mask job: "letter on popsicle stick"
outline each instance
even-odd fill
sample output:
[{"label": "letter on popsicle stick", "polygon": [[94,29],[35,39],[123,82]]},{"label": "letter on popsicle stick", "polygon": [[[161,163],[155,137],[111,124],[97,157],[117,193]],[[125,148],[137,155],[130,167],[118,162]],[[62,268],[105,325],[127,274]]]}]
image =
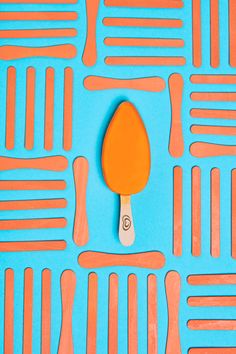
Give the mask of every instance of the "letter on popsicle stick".
[{"label": "letter on popsicle stick", "polygon": [[120,211],[119,232],[119,237],[121,244],[125,246],[129,246],[133,244],[135,239],[135,234],[133,220],[131,206],[131,197],[129,196],[122,196],[121,194],[120,199]]}]

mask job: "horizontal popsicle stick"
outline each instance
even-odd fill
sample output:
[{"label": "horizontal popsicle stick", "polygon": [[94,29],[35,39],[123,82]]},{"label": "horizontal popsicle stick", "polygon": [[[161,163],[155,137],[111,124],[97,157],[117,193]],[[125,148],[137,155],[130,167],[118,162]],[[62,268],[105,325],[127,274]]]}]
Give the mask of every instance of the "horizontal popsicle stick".
[{"label": "horizontal popsicle stick", "polygon": [[6,242],[0,242],[0,252],[17,252],[36,251],[60,251],[65,250],[67,245],[66,241],[62,240],[56,240],[58,241],[50,240],[46,240],[44,241],[20,241],[14,242],[16,241]]},{"label": "horizontal popsicle stick", "polygon": [[77,30],[73,28],[67,28],[63,29],[57,28],[55,29],[27,29],[7,30],[0,30],[0,38],[36,38],[65,37],[75,37],[77,34]]},{"label": "horizontal popsicle stick", "polygon": [[180,39],[175,39],[167,38],[169,39],[157,38],[120,38],[115,38],[107,37],[109,38],[105,38],[104,43],[108,46],[135,46],[140,47],[138,46],[145,47],[183,47],[184,45],[184,40]]},{"label": "horizontal popsicle stick", "polygon": [[0,0],[0,4],[75,4],[79,1],[77,0]]},{"label": "horizontal popsicle stick", "polygon": [[78,18],[78,14],[75,12],[61,12],[63,11],[57,12],[36,12],[38,11],[30,12],[31,11],[23,12],[6,12],[6,11],[0,13],[0,20],[2,21],[17,20],[24,21],[28,20],[33,21],[37,20],[46,21],[56,21],[60,20],[62,21],[71,20],[75,20]]},{"label": "horizontal popsicle stick", "polygon": [[39,158],[25,159],[18,158],[2,157],[0,155],[0,171],[4,171],[16,169],[37,169],[53,171],[62,171],[66,170],[68,166],[68,159],[62,156],[55,156]]},{"label": "horizontal popsicle stick", "polygon": [[186,59],[183,57],[150,57],[152,56],[148,57],[141,56],[143,57],[133,56],[127,57],[123,56],[119,56],[109,57],[109,56],[105,58],[105,63],[108,65],[117,65],[138,66],[181,66],[186,64]]},{"label": "horizontal popsicle stick", "polygon": [[67,201],[64,199],[40,199],[36,200],[18,200],[4,201],[0,201],[0,210],[27,210],[42,209],[61,208],[65,208],[67,205]]},{"label": "horizontal popsicle stick", "polygon": [[182,8],[184,5],[182,0],[132,0],[105,0],[105,5],[107,6],[122,7],[133,7],[152,8]]},{"label": "horizontal popsicle stick", "polygon": [[43,218],[41,219],[27,219],[7,220],[0,220],[0,229],[1,231],[6,230],[16,230],[33,229],[37,229],[58,228],[62,228],[66,227],[68,221],[64,218]]},{"label": "horizontal popsicle stick", "polygon": [[80,254],[78,258],[78,262],[81,267],[86,268],[97,268],[115,266],[131,266],[145,268],[158,269],[163,267],[165,263],[165,256],[160,252],[156,251],[139,253],[129,254],[112,254],[100,252],[87,251]]},{"label": "horizontal popsicle stick", "polygon": [[236,127],[218,126],[196,125],[192,125],[191,128],[191,132],[194,134],[202,134],[219,135],[232,136],[236,135]]},{"label": "horizontal popsicle stick", "polygon": [[200,142],[195,142],[197,143],[193,143],[190,147],[190,150],[191,154],[195,157],[201,158],[208,157],[227,156],[231,156],[236,155],[236,145],[224,145],[208,143]]},{"label": "horizontal popsicle stick", "polygon": [[205,348],[190,348],[188,354],[236,354],[236,347],[220,347],[222,348],[216,347],[210,347],[212,348],[207,347]]},{"label": "horizontal popsicle stick", "polygon": [[235,306],[236,306],[236,296],[192,296],[194,297],[189,297],[187,301],[189,306],[196,307],[222,306],[222,307]]},{"label": "horizontal popsicle stick", "polygon": [[64,190],[66,187],[66,182],[63,180],[50,180],[46,181],[34,180],[24,180],[20,181],[16,180],[6,180],[4,181],[0,181],[0,190],[52,190]]},{"label": "horizontal popsicle stick", "polygon": [[187,323],[188,328],[192,330],[236,330],[236,320],[189,320]]},{"label": "horizontal popsicle stick", "polygon": [[196,118],[206,118],[225,119],[236,119],[236,110],[229,110],[205,109],[192,109],[190,112],[191,117]]},{"label": "horizontal popsicle stick", "polygon": [[84,83],[85,88],[92,91],[96,90],[100,90],[113,89],[122,88],[148,91],[151,92],[158,92],[162,91],[165,87],[165,82],[162,78],[158,77],[135,78],[133,79],[120,79],[112,78],[97,76],[89,76],[85,78]]},{"label": "horizontal popsicle stick", "polygon": [[196,286],[207,285],[235,285],[236,283],[236,274],[195,274],[193,275],[189,275],[187,279],[188,284]]},{"label": "horizontal popsicle stick", "polygon": [[181,28],[183,25],[183,21],[178,19],[174,19],[142,18],[138,18],[118,17],[105,17],[103,20],[103,24],[106,26],[130,27],[141,27],[162,28]]},{"label": "horizontal popsicle stick", "polygon": [[61,44],[63,45],[58,45],[43,47],[30,47],[22,46],[8,45],[0,46],[0,60],[13,60],[25,58],[36,57],[48,57],[66,59],[70,59],[75,57],[77,53],[76,47],[71,44]]},{"label": "horizontal popsicle stick", "polygon": [[236,75],[213,75],[201,74],[203,75],[193,74],[195,75],[191,75],[190,79],[191,83],[196,84],[236,84]]},{"label": "horizontal popsicle stick", "polygon": [[194,101],[219,101],[228,102],[228,101],[232,102],[236,101],[236,92],[192,92],[190,98]]}]

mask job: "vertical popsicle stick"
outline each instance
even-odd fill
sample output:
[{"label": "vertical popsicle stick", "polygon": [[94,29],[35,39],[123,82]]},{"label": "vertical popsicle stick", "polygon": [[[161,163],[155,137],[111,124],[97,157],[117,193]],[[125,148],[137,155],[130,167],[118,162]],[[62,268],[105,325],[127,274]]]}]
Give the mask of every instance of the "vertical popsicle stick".
[{"label": "vertical popsicle stick", "polygon": [[33,310],[33,269],[31,268],[26,268],[24,274],[24,317],[23,338],[23,354],[33,354],[32,347],[32,338]]},{"label": "vertical popsicle stick", "polygon": [[168,330],[167,339],[166,350],[165,354],[181,354],[182,352],[181,347],[179,327],[179,315],[180,293],[181,281],[179,273],[175,271],[171,271],[167,273],[165,281],[166,291],[168,310]]},{"label": "vertical popsicle stick", "polygon": [[14,354],[14,272],[12,269],[8,268],[5,272],[5,291],[4,318],[4,354]]},{"label": "vertical popsicle stick", "polygon": [[48,269],[44,269],[42,272],[42,322],[41,327],[42,325],[41,332],[41,353],[44,354],[50,354],[51,352],[51,271]]},{"label": "vertical popsicle stick", "polygon": [[211,65],[214,69],[215,68],[219,67],[220,61],[220,46],[219,25],[219,0],[210,0],[210,34],[211,32],[210,38],[211,44],[210,42],[211,50]]},{"label": "vertical popsicle stick", "polygon": [[230,64],[232,67],[236,67],[236,5],[235,0],[229,0],[229,40],[230,54],[229,52],[230,60]]},{"label": "vertical popsicle stick", "polygon": [[173,224],[174,228],[173,233],[173,254],[176,256],[181,256],[182,254],[182,243],[183,219],[182,221],[183,215],[183,174],[182,167],[178,166],[175,166],[173,172],[174,183],[173,190],[174,197],[173,204]]},{"label": "vertical popsicle stick", "polygon": [[79,246],[84,246],[88,242],[89,238],[88,222],[87,218],[86,207],[86,192],[88,177],[89,167],[87,159],[83,157],[79,157],[75,159],[73,166],[74,179],[75,183],[76,205],[74,224],[73,238],[75,243]]},{"label": "vertical popsicle stick", "polygon": [[220,255],[220,170],[217,168],[213,168],[211,171],[211,256],[214,257],[219,257]]},{"label": "vertical popsicle stick", "polygon": [[232,187],[231,194],[231,204],[232,202],[231,210],[232,220],[231,224],[231,228],[232,240],[231,239],[232,245],[231,244],[232,250],[232,256],[235,260],[236,258],[236,169],[233,169],[232,172],[232,176],[231,189]]},{"label": "vertical popsicle stick", "polygon": [[169,148],[169,152],[172,157],[178,158],[182,156],[184,152],[184,143],[182,127],[182,104],[183,92],[184,82],[182,77],[180,74],[174,73],[169,78],[169,87],[172,113],[171,114],[171,126],[170,131]]},{"label": "vertical popsicle stick", "polygon": [[109,317],[108,322],[109,320],[108,327],[108,354],[118,354],[118,275],[114,273],[112,273],[109,278],[109,313],[108,315]]},{"label": "vertical popsicle stick", "polygon": [[200,67],[202,64],[202,40],[201,35],[202,37],[201,22],[201,0],[192,0],[192,27],[193,25],[192,32],[192,38],[193,44],[192,42],[193,52],[193,65],[196,67]]},{"label": "vertical popsicle stick", "polygon": [[138,340],[137,325],[138,315],[137,290],[137,278],[135,274],[130,274],[128,278],[128,354],[138,354]]},{"label": "vertical popsicle stick", "polygon": [[35,103],[35,77],[36,75],[35,70],[33,67],[29,67],[28,69],[27,67],[26,82],[26,116],[25,137],[25,147],[28,151],[29,150],[33,149],[34,145],[34,125]]},{"label": "vertical popsicle stick", "polygon": [[87,329],[87,349],[86,354],[96,354],[97,350],[96,351],[97,335],[97,317],[98,295],[98,278],[96,273],[90,273],[88,279],[88,308]]},{"label": "vertical popsicle stick", "polygon": [[62,273],[61,280],[61,285],[62,307],[62,321],[60,339],[59,343],[58,354],[73,354],[74,352],[73,340],[72,329],[72,317],[74,300],[76,285],[76,277],[75,273],[71,270],[66,270]]},{"label": "vertical popsicle stick", "polygon": [[46,70],[46,77],[45,98],[45,113],[44,142],[44,148],[47,150],[52,150],[53,146],[53,139],[54,117],[54,78],[55,72],[54,74],[54,69],[50,67],[49,66]]},{"label": "vertical popsicle stick", "polygon": [[151,273],[148,277],[148,354],[158,354],[158,328],[157,309],[157,279],[156,275],[152,274]]},{"label": "vertical popsicle stick", "polygon": [[195,256],[200,256],[201,254],[201,171],[199,167],[198,166],[194,166],[192,170],[192,255]]},{"label": "vertical popsicle stick", "polygon": [[83,56],[83,61],[84,65],[88,66],[92,66],[96,64],[97,59],[97,55],[96,34],[96,25],[100,0],[86,0],[87,20],[87,35]]},{"label": "vertical popsicle stick", "polygon": [[64,150],[68,151],[71,150],[72,146],[72,125],[73,95],[73,70],[71,67],[67,67],[64,71],[64,125],[63,142],[63,146]]},{"label": "vertical popsicle stick", "polygon": [[15,125],[16,103],[16,71],[15,67],[10,67],[8,68],[7,73],[7,88],[6,109],[6,135],[5,146],[7,150],[10,150],[14,148],[15,144]]}]

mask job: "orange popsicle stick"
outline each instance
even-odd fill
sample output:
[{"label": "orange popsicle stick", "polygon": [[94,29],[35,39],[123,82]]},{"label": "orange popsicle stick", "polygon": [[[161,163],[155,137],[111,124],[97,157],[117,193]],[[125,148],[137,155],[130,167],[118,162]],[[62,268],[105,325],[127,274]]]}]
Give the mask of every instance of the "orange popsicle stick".
[{"label": "orange popsicle stick", "polygon": [[157,310],[157,279],[156,275],[152,274],[151,273],[148,277],[148,354],[157,354],[158,352],[158,329]]},{"label": "orange popsicle stick", "polygon": [[64,71],[64,119],[63,126],[64,124],[63,131],[64,131],[63,136],[63,148],[67,151],[69,151],[72,147],[72,124],[73,102],[73,69],[69,67],[66,67]]},{"label": "orange popsicle stick", "polygon": [[180,28],[184,25],[183,24],[182,20],[177,19],[173,19],[143,18],[133,18],[123,17],[125,18],[119,17],[105,17],[103,20],[103,24],[106,26],[110,26],[137,27],[153,27],[153,28],[157,27],[164,28]]},{"label": "orange popsicle stick", "polygon": [[68,202],[64,199],[39,199],[37,200],[22,200],[4,201],[0,201],[0,210],[29,210],[40,209],[61,208],[65,208]]},{"label": "orange popsicle stick", "polygon": [[173,206],[173,212],[174,212],[173,216],[174,220],[173,221],[174,228],[173,233],[173,254],[176,256],[181,256],[182,254],[182,232],[183,227],[182,222],[183,222],[182,218],[183,210],[183,172],[181,167],[179,166],[175,166],[173,172],[174,186],[173,191],[174,195]]},{"label": "orange popsicle stick", "polygon": [[114,273],[112,273],[109,278],[109,310],[108,317],[109,315],[108,326],[108,354],[118,354],[118,275]]},{"label": "orange popsicle stick", "polygon": [[232,136],[236,135],[236,127],[219,126],[193,125],[191,127],[191,132],[194,134],[200,134],[217,135]]},{"label": "orange popsicle stick", "polygon": [[217,168],[213,168],[211,171],[211,256],[214,257],[219,257],[220,255],[220,170]]},{"label": "orange popsicle stick", "polygon": [[231,194],[231,219],[232,217],[231,224],[231,234],[232,240],[231,238],[232,246],[231,244],[232,252],[232,256],[235,260],[236,258],[236,196],[236,169],[234,169],[232,170],[231,181],[231,189],[232,187]]},{"label": "orange popsicle stick", "polygon": [[188,328],[192,330],[236,330],[236,320],[189,320],[187,324]]},{"label": "orange popsicle stick", "polygon": [[68,159],[62,156],[52,156],[48,157],[27,159],[15,158],[6,157],[0,156],[0,171],[4,171],[16,169],[39,169],[43,170],[56,171],[58,172],[66,170],[68,166]]},{"label": "orange popsicle stick", "polygon": [[192,0],[192,27],[193,25],[192,32],[192,37],[193,57],[193,65],[196,67],[200,67],[202,64],[202,41],[201,16],[201,0]]},{"label": "orange popsicle stick", "polygon": [[79,17],[78,16],[76,12],[36,12],[38,11],[32,12],[29,11],[25,12],[7,12],[5,11],[0,13],[0,20],[3,21],[7,21],[18,20],[22,21],[31,20],[33,21],[38,20],[54,21],[63,20],[63,21],[70,20],[75,20]]},{"label": "orange popsicle stick", "polygon": [[12,66],[8,68],[7,75],[7,90],[6,111],[6,139],[5,143],[6,149],[10,150],[14,148],[15,142],[15,121],[16,99],[16,69]]},{"label": "orange popsicle stick", "polygon": [[48,240],[46,241],[22,241],[14,242],[16,241],[4,242],[0,242],[0,251],[3,252],[12,252],[43,251],[61,251],[66,249],[66,247],[67,243],[63,240],[59,240],[55,241]]},{"label": "orange popsicle stick", "polygon": [[211,348],[207,347],[209,348],[190,348],[189,353],[190,354],[236,354],[236,348],[230,347],[226,347],[222,348],[214,347]]},{"label": "orange popsicle stick", "polygon": [[87,216],[86,207],[86,192],[88,177],[89,167],[87,159],[83,157],[79,157],[74,160],[73,168],[75,185],[76,199],[76,208],[75,212],[74,225],[73,238],[75,243],[79,246],[84,246],[88,242],[89,238],[89,233]]},{"label": "orange popsicle stick", "polygon": [[88,279],[88,312],[87,310],[88,315],[87,322],[87,349],[86,353],[88,354],[92,354],[96,353],[97,333],[97,317],[98,295],[98,278],[96,273],[90,273]]},{"label": "orange popsicle stick", "polygon": [[64,190],[66,187],[66,182],[62,180],[52,180],[46,181],[34,180],[36,181],[30,180],[21,181],[15,180],[3,180],[5,181],[0,181],[0,190]]},{"label": "orange popsicle stick", "polygon": [[214,69],[215,68],[219,67],[220,61],[220,51],[219,24],[219,0],[210,0],[210,21],[211,45],[210,43],[211,49],[211,65]]},{"label": "orange popsicle stick", "polygon": [[109,57],[109,56],[105,58],[105,63],[108,65],[125,65],[130,66],[128,65],[135,66],[181,66],[186,64],[186,59],[183,57],[143,57],[137,57],[139,56],[134,57],[130,56],[130,57],[119,56]]},{"label": "orange popsicle stick", "polygon": [[51,271],[48,269],[44,269],[42,272],[42,314],[41,335],[41,352],[45,354],[50,354],[51,352]]},{"label": "orange popsicle stick", "polygon": [[87,34],[85,46],[83,56],[83,63],[87,66],[93,66],[95,65],[97,60],[96,29],[96,25],[100,0],[86,0],[87,18]]},{"label": "orange popsicle stick", "polygon": [[105,77],[95,76],[89,76],[85,78],[84,83],[85,88],[89,90],[100,90],[111,89],[122,88],[139,90],[143,90],[153,92],[158,92],[162,91],[165,87],[165,82],[162,78],[156,77],[139,78],[129,79],[118,79]]},{"label": "orange popsicle stick", "polygon": [[134,7],[153,8],[182,8],[184,5],[182,1],[183,0],[167,0],[169,1],[163,0],[149,0],[148,2],[145,0],[105,0],[105,4],[106,6],[125,7]]},{"label": "orange popsicle stick", "polygon": [[190,111],[191,117],[196,118],[206,118],[225,119],[236,119],[236,110],[226,110],[208,109],[193,109]]},{"label": "orange popsicle stick", "polygon": [[27,67],[27,75],[26,82],[27,80],[26,89],[26,116],[25,137],[25,147],[28,151],[29,150],[33,149],[34,145],[34,125],[35,103],[35,85],[36,73],[34,68],[33,67],[29,67],[28,69]]},{"label": "orange popsicle stick", "polygon": [[43,47],[30,47],[22,46],[8,45],[0,46],[0,60],[12,60],[25,58],[36,57],[48,57],[66,59],[70,59],[76,57],[76,47],[71,44],[64,44],[60,45],[51,46]]},{"label": "orange popsicle stick", "polygon": [[163,254],[157,251],[147,252],[143,253],[125,254],[113,254],[98,252],[89,251],[85,251],[79,255],[78,260],[80,266],[84,268],[97,268],[115,266],[132,266],[144,268],[158,269],[163,267],[165,263],[165,258]]},{"label": "orange popsicle stick", "polygon": [[33,335],[32,337],[33,315],[33,269],[31,268],[26,268],[24,274],[24,314],[23,335],[23,354],[32,354],[32,341]]},{"label": "orange popsicle stick", "polygon": [[219,306],[223,307],[227,306],[236,306],[236,296],[195,296],[193,297],[189,297],[188,300],[188,304],[189,306],[200,307]]},{"label": "orange popsicle stick", "polygon": [[236,283],[236,274],[207,274],[201,275],[196,274],[192,275],[189,275],[187,279],[188,283],[191,285],[199,286],[202,285],[235,285]]},{"label": "orange popsicle stick", "polygon": [[192,255],[195,256],[200,256],[201,254],[201,171],[199,167],[198,166],[194,166],[192,170],[192,224]]},{"label": "orange popsicle stick", "polygon": [[207,157],[226,156],[236,155],[236,146],[230,145],[224,145],[208,143],[200,142],[196,142],[191,145],[190,150],[191,154],[196,157],[201,158]]},{"label": "orange popsicle stick", "polygon": [[138,294],[137,283],[137,278],[135,274],[130,274],[128,277],[128,354],[137,354],[138,352],[138,309],[137,298]]},{"label": "orange popsicle stick", "polygon": [[32,229],[53,228],[65,228],[67,224],[67,220],[64,218],[47,218],[43,219],[27,219],[7,220],[0,220],[0,229],[1,231],[6,230],[19,230]]},{"label": "orange popsicle stick", "polygon": [[230,59],[229,57],[230,64],[232,67],[236,67],[236,24],[236,5],[234,0],[229,0],[229,49]]},{"label": "orange popsicle stick", "polygon": [[140,47],[138,46],[145,47],[183,47],[185,42],[181,39],[175,39],[167,38],[169,39],[155,38],[136,38],[118,37],[120,38],[112,37],[109,37],[105,38],[104,43],[108,46],[128,46],[130,47],[135,46]]},{"label": "orange popsicle stick", "polygon": [[58,28],[54,29],[27,29],[7,30],[0,30],[0,38],[36,38],[65,37],[73,37],[77,35],[77,30],[73,28],[63,29]]},{"label": "orange popsicle stick", "polygon": [[14,354],[14,273],[13,269],[8,268],[5,272],[5,292],[4,297],[5,301],[4,306],[4,354]]},{"label": "orange popsicle stick", "polygon": [[55,75],[54,68],[50,67],[49,66],[46,70],[46,77],[45,98],[45,116],[44,137],[44,148],[47,150],[52,150],[53,146],[54,126],[54,85]]},{"label": "orange popsicle stick", "polygon": [[232,101],[232,102],[236,101],[236,92],[195,92],[191,93],[191,99],[194,101],[221,101],[225,102]]},{"label": "orange popsicle stick", "polygon": [[0,0],[0,3],[13,4],[74,4],[78,2],[78,0]]},{"label": "orange popsicle stick", "polygon": [[190,80],[193,84],[236,84],[236,75],[191,75]]}]

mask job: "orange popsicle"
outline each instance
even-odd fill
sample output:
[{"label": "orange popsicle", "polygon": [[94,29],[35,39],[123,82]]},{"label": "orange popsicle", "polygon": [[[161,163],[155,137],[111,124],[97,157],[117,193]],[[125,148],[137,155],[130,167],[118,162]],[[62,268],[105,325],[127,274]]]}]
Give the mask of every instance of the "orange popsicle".
[{"label": "orange popsicle", "polygon": [[147,132],[140,116],[134,105],[129,102],[124,102],[119,105],[109,125],[104,139],[102,153],[102,166],[105,182],[112,191],[120,195],[120,213],[119,236],[121,243],[126,246],[131,245],[134,241],[135,236],[131,208],[131,195],[140,192],[147,184],[150,172],[151,159],[150,152],[150,147]]}]

